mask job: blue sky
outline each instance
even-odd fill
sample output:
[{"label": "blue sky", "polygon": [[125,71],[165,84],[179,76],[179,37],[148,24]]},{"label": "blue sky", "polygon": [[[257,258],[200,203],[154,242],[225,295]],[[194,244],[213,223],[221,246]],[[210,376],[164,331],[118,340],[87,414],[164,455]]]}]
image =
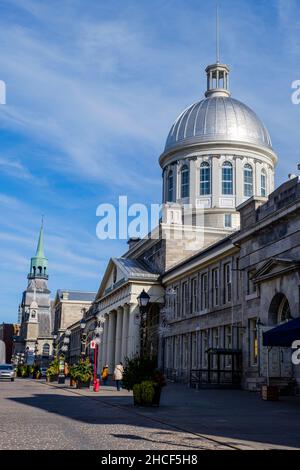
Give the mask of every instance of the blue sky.
[{"label": "blue sky", "polygon": [[[121,241],[99,241],[96,236],[96,209],[99,203],[116,201],[119,195],[127,194],[130,202],[160,202],[161,188],[161,173],[158,163],[171,124],[182,110],[195,101],[202,98],[205,90],[205,67],[215,60],[215,1],[196,0],[72,0],[0,0],[0,78],[7,84],[7,104],[0,109],[0,321],[16,321],[18,305],[24,290],[31,257],[35,252],[41,215],[45,213],[45,249],[49,262],[49,285],[53,296],[57,288],[97,290],[108,259],[125,251],[126,243]],[[221,59],[231,66],[231,90],[234,97],[243,101],[256,111],[269,129],[279,160],[276,181],[279,185],[290,172],[295,172],[300,159],[299,151],[300,107],[291,103],[291,82],[300,78],[300,0],[221,0]]]}]

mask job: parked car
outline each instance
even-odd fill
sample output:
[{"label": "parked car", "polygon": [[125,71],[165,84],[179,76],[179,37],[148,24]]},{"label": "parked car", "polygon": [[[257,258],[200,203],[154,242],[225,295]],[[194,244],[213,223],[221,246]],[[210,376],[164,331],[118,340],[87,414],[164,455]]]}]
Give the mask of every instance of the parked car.
[{"label": "parked car", "polygon": [[5,379],[9,380],[14,381],[15,377],[15,372],[13,366],[10,364],[0,364],[0,379]]},{"label": "parked car", "polygon": [[42,367],[40,368],[41,376],[42,377],[46,377],[46,373],[47,369],[46,367]]}]

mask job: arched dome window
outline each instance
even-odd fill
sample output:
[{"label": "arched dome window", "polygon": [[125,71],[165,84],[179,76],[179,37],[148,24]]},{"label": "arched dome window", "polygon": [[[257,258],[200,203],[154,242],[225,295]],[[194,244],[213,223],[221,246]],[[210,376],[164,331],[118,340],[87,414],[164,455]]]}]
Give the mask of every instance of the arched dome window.
[{"label": "arched dome window", "polygon": [[189,169],[187,165],[183,165],[183,166],[181,169],[181,198],[188,198],[189,196]]},{"label": "arched dome window", "polygon": [[224,162],[223,166],[222,167],[222,194],[225,195],[232,195],[233,193],[233,168],[231,163],[229,162]]},{"label": "arched dome window", "polygon": [[211,168],[209,163],[207,162],[203,162],[200,167],[200,195],[210,195],[211,193]]},{"label": "arched dome window", "polygon": [[174,200],[174,179],[173,170],[172,170],[168,173],[167,182],[167,202],[173,202]]},{"label": "arched dome window", "polygon": [[246,164],[244,167],[244,197],[249,197],[253,196],[253,170],[251,166],[252,165]]},{"label": "arched dome window", "polygon": [[267,195],[267,176],[265,170],[262,170],[261,175],[261,195],[262,197],[266,197]]}]

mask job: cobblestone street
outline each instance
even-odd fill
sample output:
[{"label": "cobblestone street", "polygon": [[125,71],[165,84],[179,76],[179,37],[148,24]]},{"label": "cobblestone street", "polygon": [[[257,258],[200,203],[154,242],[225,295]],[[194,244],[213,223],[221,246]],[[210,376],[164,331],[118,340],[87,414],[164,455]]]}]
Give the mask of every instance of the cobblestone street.
[{"label": "cobblestone street", "polygon": [[1,449],[88,449],[111,450],[139,449],[154,450],[192,450],[300,448],[300,398],[283,398],[279,403],[265,403],[255,394],[238,391],[218,391],[214,390],[202,391],[189,390],[182,386],[170,385],[164,390],[160,409],[133,408],[131,394],[126,391],[116,392],[113,387],[103,387],[98,395],[88,390],[75,390],[65,386],[49,385],[42,381],[25,380],[19,379],[14,382],[0,382],[0,415]]}]

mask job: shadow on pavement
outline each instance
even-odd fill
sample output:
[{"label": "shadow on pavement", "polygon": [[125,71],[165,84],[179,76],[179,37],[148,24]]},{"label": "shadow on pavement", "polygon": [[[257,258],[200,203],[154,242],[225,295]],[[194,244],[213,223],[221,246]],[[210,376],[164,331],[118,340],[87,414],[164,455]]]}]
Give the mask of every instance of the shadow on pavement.
[{"label": "shadow on pavement", "polygon": [[185,431],[210,437],[234,445],[236,439],[256,443],[264,443],[270,445],[300,448],[300,397],[284,397],[278,402],[263,402],[258,394],[240,391],[208,390],[191,390],[181,386],[172,385],[165,388],[162,395],[162,403],[160,408],[154,408],[132,407],[132,396],[121,396],[116,394],[65,396],[57,394],[38,394],[26,397],[15,397],[10,399],[22,404],[38,408],[73,419],[93,424],[108,424],[129,425],[160,429],[165,433],[168,425],[174,427],[176,431]]}]

